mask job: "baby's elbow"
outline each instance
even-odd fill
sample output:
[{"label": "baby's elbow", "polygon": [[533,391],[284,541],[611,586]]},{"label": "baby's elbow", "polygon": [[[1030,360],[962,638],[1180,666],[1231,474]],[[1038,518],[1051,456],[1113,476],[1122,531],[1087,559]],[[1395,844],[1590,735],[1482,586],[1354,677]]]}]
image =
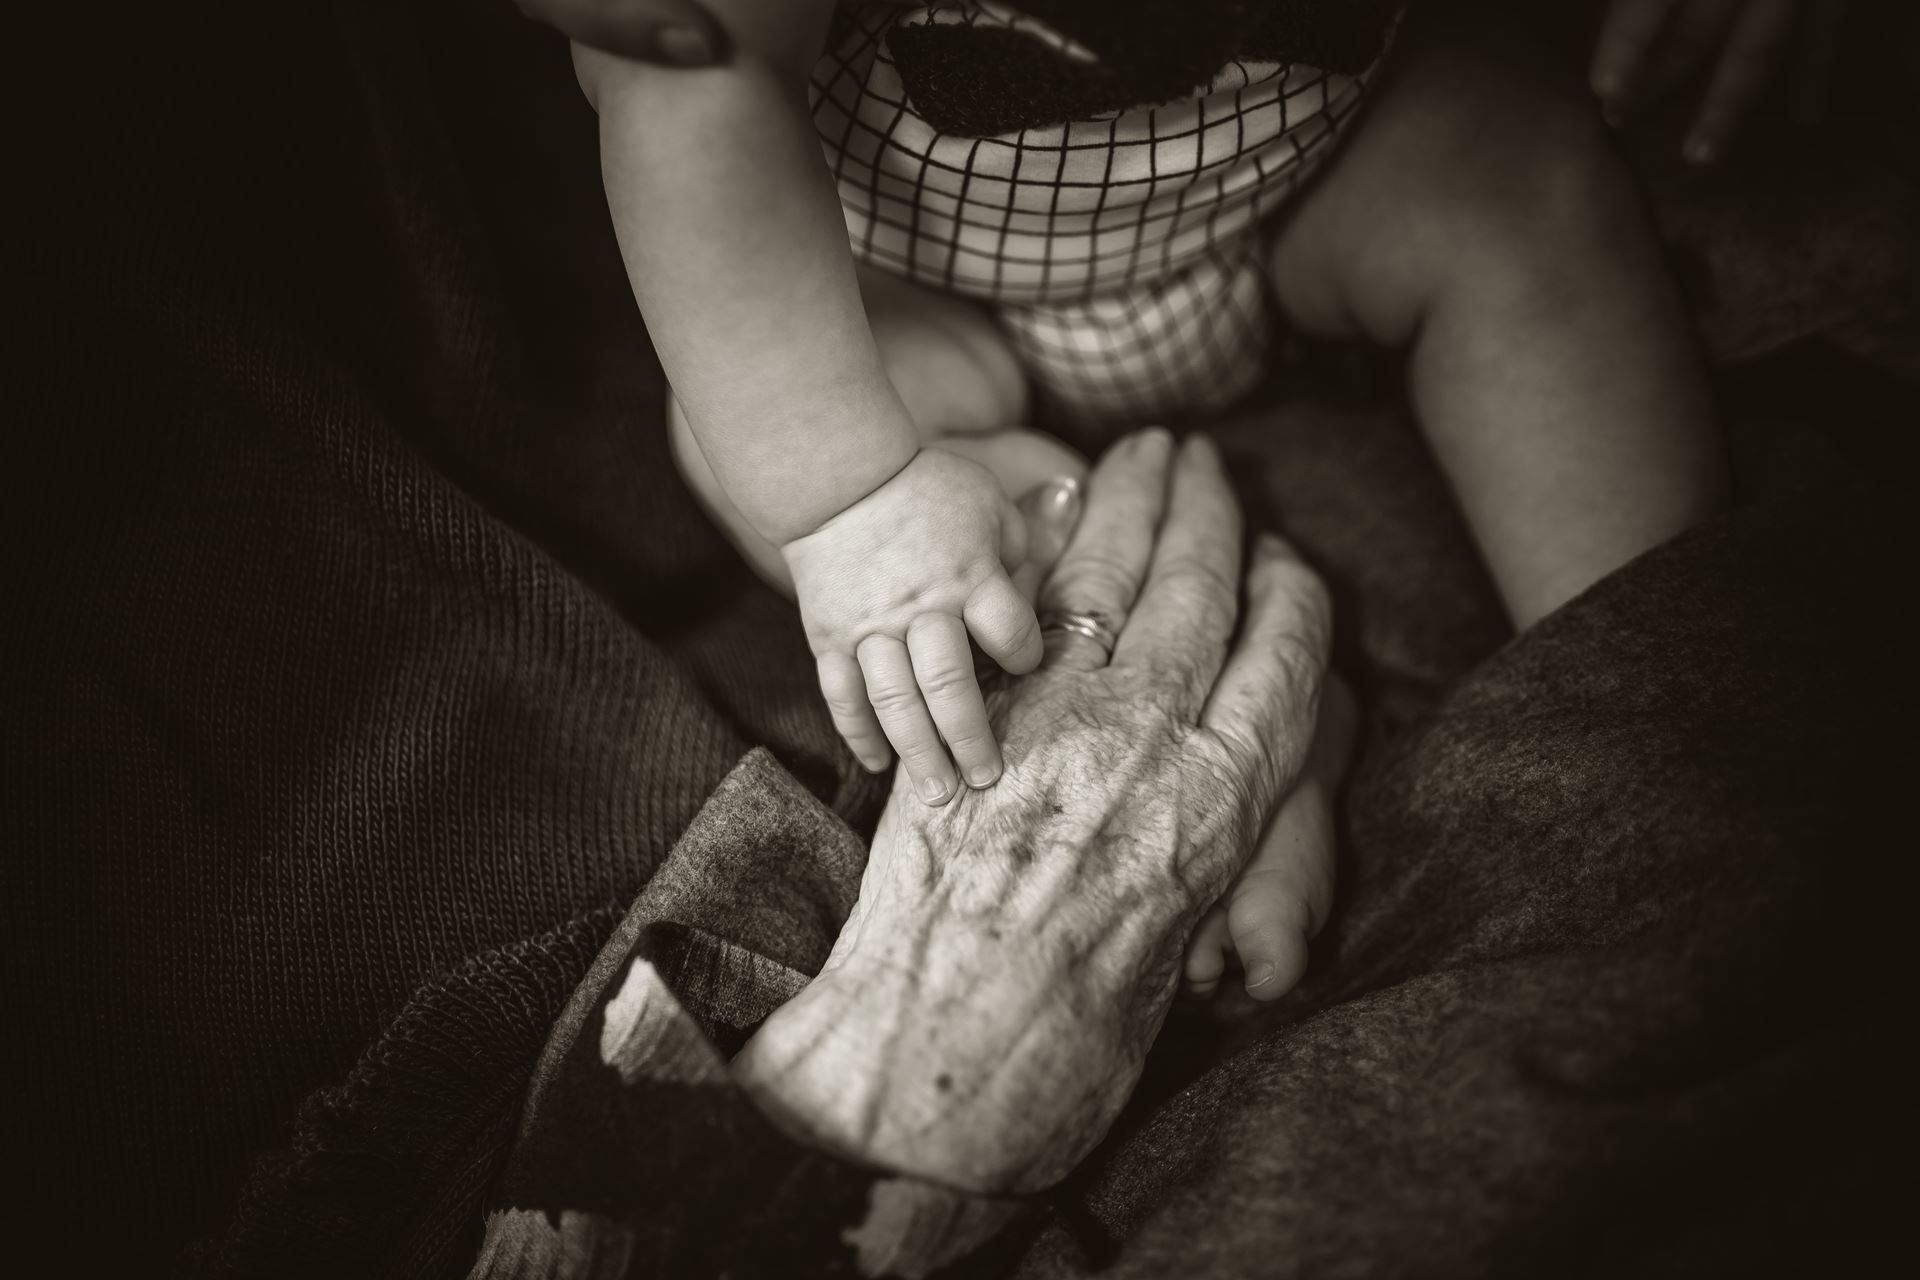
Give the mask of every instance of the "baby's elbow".
[{"label": "baby's elbow", "polygon": [[804,102],[812,68],[812,59],[777,60],[744,50],[723,65],[688,68],[629,59],[575,42],[572,46],[573,65],[580,89],[595,111],[603,114],[622,97],[642,91],[650,95],[673,94],[683,91],[709,92],[718,79],[745,86],[754,81],[775,83],[782,94]]}]

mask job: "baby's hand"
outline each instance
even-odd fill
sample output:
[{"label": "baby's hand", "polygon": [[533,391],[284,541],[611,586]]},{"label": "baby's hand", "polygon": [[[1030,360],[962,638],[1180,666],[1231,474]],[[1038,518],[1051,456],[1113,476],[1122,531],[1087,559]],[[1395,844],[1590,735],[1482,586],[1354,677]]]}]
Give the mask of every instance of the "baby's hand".
[{"label": "baby's hand", "polygon": [[833,722],[865,767],[876,772],[887,767],[890,741],[924,801],[939,805],[956,794],[954,763],[971,786],[989,786],[1001,773],[1001,759],[974,672],[968,634],[1003,668],[1017,675],[1035,668],[1043,648],[1033,609],[1008,576],[1025,558],[1025,522],[994,476],[983,467],[940,449],[927,447],[887,483],[809,534],[783,546]]},{"label": "baby's hand", "polygon": [[1791,45],[1801,48],[1809,68],[1799,89],[1809,94],[1840,6],[1839,0],[1610,0],[1591,68],[1591,81],[1609,119],[1620,123],[1643,102],[1712,63],[1706,87],[1683,143],[1688,160],[1706,164],[1718,158],[1760,95],[1774,79]]}]

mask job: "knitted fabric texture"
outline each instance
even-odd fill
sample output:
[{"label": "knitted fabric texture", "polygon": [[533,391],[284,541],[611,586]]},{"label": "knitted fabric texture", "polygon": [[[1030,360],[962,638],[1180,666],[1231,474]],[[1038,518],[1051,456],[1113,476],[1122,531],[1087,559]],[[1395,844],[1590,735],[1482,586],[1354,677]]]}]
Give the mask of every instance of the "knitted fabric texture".
[{"label": "knitted fabric texture", "polygon": [[[11,154],[23,177],[0,272],[8,660],[0,665],[0,850],[15,1212],[60,1273],[157,1275],[184,1256],[216,1276],[461,1276],[474,1264],[487,1211],[556,1187],[502,1181],[543,1051],[610,939],[703,809],[704,859],[743,858],[702,923],[777,1000],[843,903],[881,791],[837,745],[792,606],[757,585],[673,474],[661,418],[664,389],[623,273],[599,186],[594,127],[558,38],[528,27],[511,5],[347,0],[326,7],[215,0],[195,7],[128,5],[115,32],[87,28],[88,89],[43,99]],[[1870,442],[1914,421],[1909,391],[1879,420],[1838,407],[1880,391],[1844,366],[1740,425],[1745,510],[1637,563],[1511,647],[1446,492],[1402,419],[1295,400],[1216,426],[1255,524],[1282,523],[1335,586],[1343,661],[1375,710],[1375,733],[1348,799],[1339,909],[1316,945],[1317,976],[1284,1006],[1177,1016],[1110,1143],[1036,1217],[972,1264],[973,1274],[1755,1274],[1861,1272],[1907,1217],[1899,1170],[1915,1148],[1904,1000],[1912,984],[1904,802],[1916,764],[1884,740],[1916,719],[1908,465]],[[679,1149],[688,1188],[732,1177],[734,1130],[712,1129]],[[710,1233],[747,1229],[749,1204],[662,1204]],[[806,860],[767,832],[834,831]],[[22,35],[21,48],[70,48],[72,29]]]}]

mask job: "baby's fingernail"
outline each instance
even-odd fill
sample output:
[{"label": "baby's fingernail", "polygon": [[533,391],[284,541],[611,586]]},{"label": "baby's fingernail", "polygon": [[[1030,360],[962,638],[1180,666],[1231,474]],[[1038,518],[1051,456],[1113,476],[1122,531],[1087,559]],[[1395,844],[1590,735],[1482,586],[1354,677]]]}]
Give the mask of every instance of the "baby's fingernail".
[{"label": "baby's fingernail", "polygon": [[1265,962],[1259,962],[1247,971],[1247,987],[1251,989],[1263,986],[1272,981],[1275,975],[1275,965]]},{"label": "baby's fingernail", "polygon": [[1061,476],[1042,483],[1028,494],[1025,503],[1029,517],[1043,525],[1070,524],[1076,517],[1081,495],[1081,484],[1077,477]]},{"label": "baby's fingernail", "polygon": [[1028,562],[1048,565],[1059,557],[1078,522],[1082,500],[1082,485],[1077,477],[1061,476],[1045,482],[1028,492],[1020,503],[1028,520],[1029,543]]},{"label": "baby's fingernail", "polygon": [[948,792],[947,784],[939,778],[928,778],[921,781],[919,788],[923,799],[930,803],[940,803],[946,799]]},{"label": "baby's fingernail", "polygon": [[713,44],[705,32],[693,27],[670,27],[659,28],[654,37],[654,46],[666,62],[683,67],[707,66],[714,61],[716,52]]},{"label": "baby's fingernail", "polygon": [[975,788],[984,788],[993,784],[999,776],[999,770],[988,766],[980,766],[970,771],[967,778],[969,785]]}]

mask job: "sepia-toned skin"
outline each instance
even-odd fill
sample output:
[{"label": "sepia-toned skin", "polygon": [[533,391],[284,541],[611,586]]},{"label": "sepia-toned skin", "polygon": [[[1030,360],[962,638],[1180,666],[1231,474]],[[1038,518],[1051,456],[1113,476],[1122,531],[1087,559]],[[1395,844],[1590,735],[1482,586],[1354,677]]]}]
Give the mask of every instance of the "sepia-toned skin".
[{"label": "sepia-toned skin", "polygon": [[993,694],[995,726],[1004,739],[1008,771],[997,786],[931,810],[898,783],[878,828],[858,901],[819,977],[767,1022],[734,1062],[735,1075],[768,1113],[811,1143],[962,1191],[1020,1194],[1055,1184],[1100,1140],[1126,1100],[1180,983],[1183,949],[1198,919],[1244,874],[1330,885],[1331,867],[1281,866],[1304,846],[1260,841],[1261,830],[1310,757],[1328,651],[1331,607],[1319,579],[1277,538],[1256,538],[1243,572],[1241,519],[1215,450],[1201,437],[1175,448],[1156,430],[1116,444],[1091,475],[1081,525],[1042,591],[1042,605],[1124,620],[1112,662],[1087,638],[1051,632],[1042,668]]},{"label": "sepia-toned skin", "polygon": [[[1846,0],[1606,0],[1588,76],[1610,120],[1623,123],[1650,102],[1690,80],[1699,83],[1701,95],[1682,143],[1686,156],[1696,163],[1711,163],[1722,157],[1763,95],[1793,63],[1796,103],[1802,117],[1818,113],[1820,92]],[[695,0],[515,0],[528,16],[551,24],[577,42],[633,59],[680,66],[709,65],[727,58],[730,43],[724,29]]]},{"label": "sepia-toned skin", "polygon": [[1588,76],[1610,120],[1623,122],[1648,102],[1692,81],[1701,87],[1683,142],[1685,156],[1703,165],[1721,159],[1745,119],[1790,63],[1794,65],[1792,87],[1801,116],[1817,113],[1819,92],[1846,0],[1608,0]]}]

